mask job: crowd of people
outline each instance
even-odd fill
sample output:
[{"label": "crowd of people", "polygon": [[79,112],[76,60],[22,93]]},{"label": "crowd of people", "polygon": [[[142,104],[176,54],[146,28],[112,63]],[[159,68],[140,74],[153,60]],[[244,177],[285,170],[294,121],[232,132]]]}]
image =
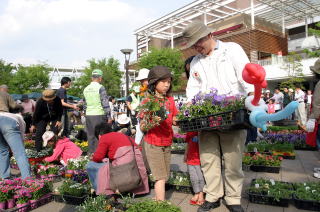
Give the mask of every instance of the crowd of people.
[{"label": "crowd of people", "polygon": [[[61,87],[56,91],[49,89],[44,90],[41,97],[36,102],[23,95],[21,104],[17,104],[8,93],[8,87],[0,85],[0,152],[1,156],[0,167],[1,178],[10,178],[9,155],[9,149],[13,153],[21,172],[22,178],[30,177],[30,168],[24,147],[23,138],[24,133],[35,133],[36,150],[39,151],[50,142],[54,147],[54,154],[44,159],[49,162],[56,160],[66,165],[69,159],[79,157],[83,152],[68,138],[70,134],[70,108],[75,117],[71,122],[83,122],[89,145],[88,153],[92,160],[86,165],[90,181],[96,194],[112,195],[123,189],[111,183],[114,167],[121,166],[134,160],[137,166],[141,180],[131,192],[138,194],[149,193],[147,173],[151,173],[155,182],[155,200],[160,201],[165,200],[165,184],[170,175],[171,147],[174,133],[172,126],[176,125],[178,111],[173,97],[171,93],[173,76],[170,69],[164,66],[156,66],[151,69],[140,69],[137,81],[130,90],[130,94],[125,102],[116,102],[114,97],[108,96],[108,92],[102,84],[103,72],[99,69],[92,70],[91,81],[83,91],[83,103],[77,104],[71,103],[67,97],[67,91],[71,84],[71,79],[67,77],[61,78]],[[185,159],[195,195],[190,199],[190,204],[199,205],[198,212],[204,212],[220,206],[222,198],[226,203],[227,208],[233,212],[242,212],[241,197],[244,175],[242,168],[242,155],[244,151],[247,134],[245,128],[226,132],[216,131],[203,131],[188,133],[186,138],[187,146],[185,153]],[[185,69],[188,80],[186,91],[187,101],[191,102],[195,95],[201,92],[205,92],[210,88],[217,88],[220,94],[230,95],[247,94],[253,91],[253,86],[242,79],[242,70],[249,60],[241,46],[235,43],[216,40],[207,26],[201,22],[193,22],[185,30],[183,34],[186,41],[182,48],[192,47],[198,54],[186,61]],[[262,97],[268,105],[268,113],[275,113],[283,108],[292,101],[300,103],[295,115],[301,126],[309,132],[317,131],[318,143],[320,149],[318,122],[320,115],[320,84],[318,83],[313,94],[308,90],[306,95],[299,84],[295,85],[295,92],[291,88],[275,89],[273,95],[267,89]],[[139,106],[144,105],[151,98],[158,99],[166,110],[165,119],[159,116],[155,117],[160,124],[148,130],[148,121],[137,115],[139,111]],[[319,79],[320,73],[320,59],[311,69]],[[9,112],[17,109],[20,110],[22,115]]]}]

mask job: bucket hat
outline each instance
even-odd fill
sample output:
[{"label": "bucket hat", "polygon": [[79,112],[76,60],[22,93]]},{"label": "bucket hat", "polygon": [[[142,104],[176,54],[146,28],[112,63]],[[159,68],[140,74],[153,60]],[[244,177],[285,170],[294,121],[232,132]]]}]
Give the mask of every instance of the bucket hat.
[{"label": "bucket hat", "polygon": [[125,114],[122,114],[118,116],[117,122],[120,124],[128,124],[130,122],[130,118]]},{"label": "bucket hat", "polygon": [[51,131],[47,131],[42,135],[43,143],[43,147],[46,147],[49,140],[50,140],[54,137],[54,133]]},{"label": "bucket hat", "polygon": [[99,69],[94,69],[92,72],[92,76],[102,76],[103,74],[103,72]]},{"label": "bucket hat", "polygon": [[138,75],[139,76],[135,79],[138,81],[143,80],[148,78],[148,75],[150,71],[149,69],[143,68],[144,69],[140,69]]},{"label": "bucket hat", "polygon": [[150,71],[148,76],[149,84],[150,85],[154,84],[155,83],[159,80],[165,79],[170,77],[171,79],[172,77],[172,75],[170,71],[167,67],[163,66],[154,66]]},{"label": "bucket hat", "polygon": [[185,49],[189,48],[195,44],[198,40],[206,36],[212,32],[213,30],[211,29],[205,24],[201,21],[194,21],[185,28],[182,34],[180,49]]},{"label": "bucket hat", "polygon": [[56,98],[56,95],[54,90],[50,89],[47,89],[43,91],[42,94],[42,99],[46,101],[50,101]]}]

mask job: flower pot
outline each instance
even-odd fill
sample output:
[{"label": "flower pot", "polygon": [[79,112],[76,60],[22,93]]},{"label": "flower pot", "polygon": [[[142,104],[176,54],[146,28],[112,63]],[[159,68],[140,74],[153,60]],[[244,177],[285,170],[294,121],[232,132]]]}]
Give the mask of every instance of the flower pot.
[{"label": "flower pot", "polygon": [[249,201],[256,204],[261,204],[277,206],[284,207],[288,207],[290,199],[280,198],[279,202],[278,200],[277,202],[274,197],[266,195],[257,194],[249,192]]},{"label": "flower pot", "polygon": [[0,202],[0,209],[6,209],[6,202]]},{"label": "flower pot", "polygon": [[15,211],[20,212],[27,212],[29,209],[29,204],[27,203],[19,203],[15,206],[17,206],[17,210]]},{"label": "flower pot", "polygon": [[55,195],[55,201],[59,201],[58,202],[62,201],[68,203],[66,204],[76,205],[80,205],[87,199],[88,195],[85,195],[81,197],[72,196],[68,195]]},{"label": "flower pot", "polygon": [[37,205],[38,203],[38,207],[39,207],[52,201],[53,197],[52,199],[52,194],[50,193],[48,194],[43,195],[40,199],[39,198]]},{"label": "flower pot", "polygon": [[259,172],[277,173],[281,172],[280,171],[280,167],[262,166],[264,165],[251,165],[250,168],[252,171]]},{"label": "flower pot", "polygon": [[30,200],[29,199],[30,207],[32,210],[37,208],[38,206],[38,200]]},{"label": "flower pot", "polygon": [[242,164],[242,170],[245,171],[250,171],[250,165],[248,165]]},{"label": "flower pot", "polygon": [[41,180],[42,179],[47,178],[47,175],[40,175]]},{"label": "flower pot", "polygon": [[15,205],[15,200],[14,199],[10,199],[8,200],[7,201],[7,208],[9,209],[15,207],[16,203]]},{"label": "flower pot", "polygon": [[69,174],[74,174],[74,170],[66,170],[66,172],[64,173]]}]

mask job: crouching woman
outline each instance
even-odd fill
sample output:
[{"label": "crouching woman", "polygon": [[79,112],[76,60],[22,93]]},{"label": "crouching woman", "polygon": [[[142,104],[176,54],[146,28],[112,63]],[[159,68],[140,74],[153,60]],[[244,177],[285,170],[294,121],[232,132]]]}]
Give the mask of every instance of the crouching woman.
[{"label": "crouching woman", "polygon": [[[125,164],[131,162],[135,156],[141,179],[141,184],[136,188],[130,191],[135,194],[142,194],[149,193],[148,178],[145,166],[143,160],[142,155],[140,151],[134,142],[130,142],[129,137],[121,133],[117,132],[112,132],[111,126],[102,122],[101,124],[97,125],[95,129],[95,134],[99,141],[98,146],[93,156],[92,160],[87,165],[87,170],[89,177],[91,183],[97,195],[110,195],[116,193],[110,187],[110,163],[114,166]],[[133,150],[132,143],[134,146],[135,153],[134,155]]]}]

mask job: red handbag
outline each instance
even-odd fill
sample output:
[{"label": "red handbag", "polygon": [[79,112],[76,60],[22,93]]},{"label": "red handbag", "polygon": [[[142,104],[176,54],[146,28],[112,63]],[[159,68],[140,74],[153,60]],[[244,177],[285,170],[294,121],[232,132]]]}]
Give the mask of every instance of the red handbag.
[{"label": "red handbag", "polygon": [[306,144],[307,144],[313,147],[317,147],[316,146],[317,133],[319,125],[318,122],[316,122],[314,131],[312,132],[308,132],[306,136]]}]

